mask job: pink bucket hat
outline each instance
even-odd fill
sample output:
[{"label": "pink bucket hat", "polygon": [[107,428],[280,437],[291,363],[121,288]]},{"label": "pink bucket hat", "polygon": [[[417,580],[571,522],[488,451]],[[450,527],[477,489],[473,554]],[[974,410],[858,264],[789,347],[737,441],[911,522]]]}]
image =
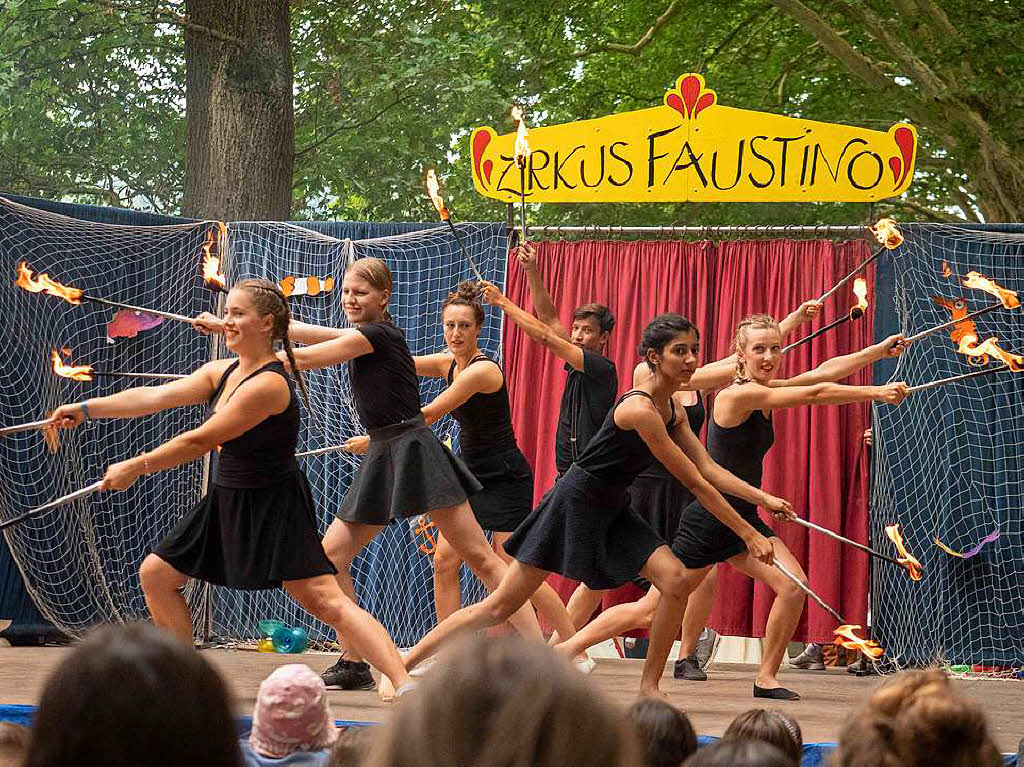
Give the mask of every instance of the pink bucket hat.
[{"label": "pink bucket hat", "polygon": [[330,747],[338,736],[326,699],[326,687],[320,676],[303,664],[290,664],[279,667],[261,683],[253,713],[252,730],[249,737],[250,745],[262,755],[273,758],[280,758],[297,751],[312,751]]}]

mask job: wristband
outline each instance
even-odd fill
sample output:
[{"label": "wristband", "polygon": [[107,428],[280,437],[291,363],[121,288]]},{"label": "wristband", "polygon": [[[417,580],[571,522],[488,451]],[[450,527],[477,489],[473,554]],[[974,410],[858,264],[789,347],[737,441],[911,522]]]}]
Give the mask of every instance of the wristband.
[{"label": "wristband", "polygon": [[91,420],[91,415],[86,401],[81,401],[79,405],[86,421]]}]

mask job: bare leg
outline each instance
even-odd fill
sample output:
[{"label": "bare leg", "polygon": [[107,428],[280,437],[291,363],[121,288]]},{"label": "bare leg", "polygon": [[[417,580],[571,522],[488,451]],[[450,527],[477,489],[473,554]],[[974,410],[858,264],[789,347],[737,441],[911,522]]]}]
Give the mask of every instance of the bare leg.
[{"label": "bare leg", "polygon": [[695,654],[700,636],[707,624],[714,605],[718,582],[718,566],[714,565],[701,584],[689,597],[683,619],[679,657],[680,661]]},{"label": "bare leg", "polygon": [[408,682],[409,678],[401,658],[390,636],[380,623],[345,595],[333,577],[325,575],[312,578],[285,582],[284,587],[301,607],[315,617],[334,628],[339,636],[345,636],[349,645],[372,665],[388,677],[396,687]]},{"label": "bare leg", "polygon": [[567,609],[574,626],[577,630],[583,627],[590,619],[594,612],[601,603],[603,597],[609,590],[592,590],[581,582],[573,592],[567,605]]},{"label": "bare leg", "polygon": [[442,644],[451,639],[469,632],[483,629],[500,624],[525,605],[549,573],[513,560],[497,588],[482,601],[462,608],[429,632],[405,657],[406,669],[411,670],[425,659],[434,655]]},{"label": "bare leg", "polygon": [[[383,526],[346,522],[336,518],[331,523],[323,540],[324,549],[327,556],[338,571],[336,578],[343,593],[353,604],[358,605],[354,584],[351,575],[351,566],[354,559],[376,534],[382,530]],[[338,634],[337,640],[348,660],[359,662],[363,659],[356,649],[349,646],[344,635]]]},{"label": "bare leg", "polygon": [[461,607],[461,593],[460,572],[462,563],[461,559],[443,535],[439,534],[433,556],[433,587],[436,617],[439,623]]},{"label": "bare leg", "polygon": [[[558,594],[545,579],[531,597],[531,602],[538,612],[548,623],[552,628],[555,635],[568,638],[574,635],[575,629],[565,606]],[[504,549],[503,543],[511,536],[506,532],[492,534],[497,554],[507,565],[513,561]]]},{"label": "bare leg", "polygon": [[[771,689],[781,686],[777,679],[777,674],[787,647],[798,622],[804,606],[805,594],[793,582],[774,567],[763,564],[746,553],[730,558],[729,563],[739,571],[769,586],[777,594],[768,617],[760,667],[755,682],[759,687]],[[775,557],[797,577],[806,583],[806,575],[787,547],[775,536],[771,540],[775,550]]]},{"label": "bare leg", "polygon": [[191,616],[185,599],[181,591],[190,578],[176,569],[155,554],[150,554],[145,557],[139,571],[141,584],[146,603],[156,625],[167,630],[188,644],[193,645],[193,632]]},{"label": "bare leg", "polygon": [[[469,503],[464,502],[457,506],[430,511],[433,522],[455,551],[491,592],[495,591],[501,583],[508,567],[494,551],[472,513]],[[543,639],[540,627],[531,605],[525,598],[508,620],[520,635],[529,638]]]},{"label": "bare leg", "polygon": [[642,696],[663,697],[659,685],[670,653],[681,624],[688,596],[696,589],[707,574],[708,568],[690,569],[684,567],[668,546],[659,546],[646,562],[641,574],[657,588],[661,595],[651,626],[648,652],[643,671],[640,692]]},{"label": "bare leg", "polygon": [[619,604],[601,612],[595,619],[577,632],[573,637],[557,645],[555,649],[566,657],[571,658],[600,642],[621,635],[627,631],[638,629],[648,629],[651,625],[655,610],[661,597],[656,588],[652,587],[639,601]]}]

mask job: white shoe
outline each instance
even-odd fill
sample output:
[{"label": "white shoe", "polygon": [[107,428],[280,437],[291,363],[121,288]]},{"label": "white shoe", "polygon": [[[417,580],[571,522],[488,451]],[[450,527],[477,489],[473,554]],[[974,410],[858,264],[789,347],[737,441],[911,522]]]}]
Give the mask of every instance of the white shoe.
[{"label": "white shoe", "polygon": [[588,655],[584,655],[573,659],[573,665],[580,673],[589,674],[596,668],[596,661]]}]

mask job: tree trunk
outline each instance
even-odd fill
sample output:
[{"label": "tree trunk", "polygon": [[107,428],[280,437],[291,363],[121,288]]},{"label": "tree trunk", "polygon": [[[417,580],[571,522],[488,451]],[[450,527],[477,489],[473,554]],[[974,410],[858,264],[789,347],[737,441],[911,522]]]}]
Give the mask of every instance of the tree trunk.
[{"label": "tree trunk", "polygon": [[[288,0],[186,0],[188,19],[197,26],[186,28],[185,44],[187,133],[185,159],[185,183],[181,214],[190,217],[229,220],[286,220],[290,217],[294,154],[293,80]],[[200,30],[205,27],[223,34],[213,35]]]}]

